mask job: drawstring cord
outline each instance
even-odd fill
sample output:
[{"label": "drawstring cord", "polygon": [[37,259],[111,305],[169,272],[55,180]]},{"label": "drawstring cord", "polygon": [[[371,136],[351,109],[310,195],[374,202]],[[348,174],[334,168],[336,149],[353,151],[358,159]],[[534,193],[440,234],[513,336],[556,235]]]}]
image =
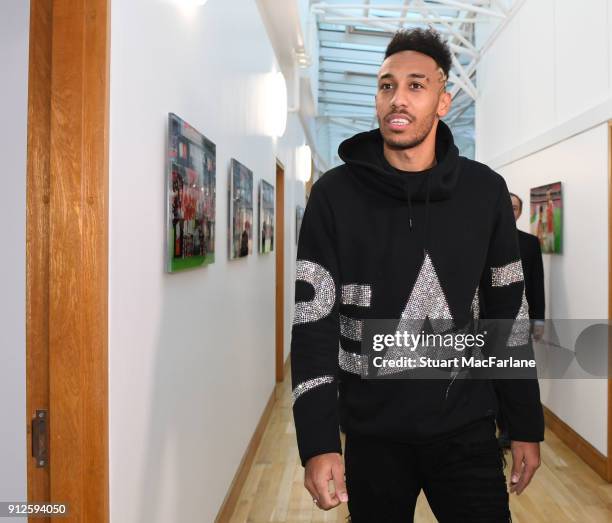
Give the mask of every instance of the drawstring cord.
[{"label": "drawstring cord", "polygon": [[427,242],[428,238],[427,235],[429,212],[430,188],[430,181],[431,175],[427,173],[426,186],[425,213],[424,229],[423,252],[425,258],[427,251]]},{"label": "drawstring cord", "polygon": [[[426,188],[425,211],[424,234],[425,234],[424,249],[424,254],[426,253],[427,237],[427,229],[429,209],[430,193],[430,175],[428,174],[424,176],[426,176]],[[408,218],[409,226],[409,230],[412,231],[413,229],[413,219],[412,196],[407,185],[404,188],[404,189],[408,206],[409,220]]]},{"label": "drawstring cord", "polygon": [[404,188],[405,193],[408,205],[409,219],[409,230],[412,231],[413,229],[413,213],[411,200],[412,196],[408,189],[408,185],[405,185]]},{"label": "drawstring cord", "polygon": [[413,220],[412,209],[411,198],[409,195],[408,199],[409,215],[409,230],[412,231],[413,229]]}]

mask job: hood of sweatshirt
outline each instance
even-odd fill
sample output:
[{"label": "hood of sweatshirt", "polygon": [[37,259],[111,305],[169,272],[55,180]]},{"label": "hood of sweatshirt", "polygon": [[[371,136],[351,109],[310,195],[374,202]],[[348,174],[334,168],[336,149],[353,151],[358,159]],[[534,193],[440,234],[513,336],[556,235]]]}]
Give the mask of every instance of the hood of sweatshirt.
[{"label": "hood of sweatshirt", "polygon": [[[439,121],[437,127],[435,152],[437,164],[426,170],[415,173],[405,173],[390,166],[383,155],[383,140],[379,128],[370,131],[357,134],[341,143],[339,147],[339,156],[351,169],[352,173],[365,185],[372,189],[397,199],[406,200],[409,194],[413,201],[426,201],[429,193],[429,201],[445,200],[451,196],[457,184],[461,160],[450,129],[443,121]],[[419,184],[413,192],[412,175],[420,175],[428,178],[429,184]]]}]

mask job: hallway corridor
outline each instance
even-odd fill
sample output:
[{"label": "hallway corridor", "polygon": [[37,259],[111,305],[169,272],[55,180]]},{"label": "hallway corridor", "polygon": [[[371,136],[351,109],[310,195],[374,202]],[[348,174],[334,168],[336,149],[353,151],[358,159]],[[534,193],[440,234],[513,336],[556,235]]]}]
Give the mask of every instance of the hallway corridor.
[{"label": "hallway corridor", "polygon": [[[5,123],[0,134],[6,196],[0,214],[7,231],[0,270],[0,523],[36,516],[59,523],[350,523],[350,517],[370,523],[482,523],[612,523],[612,37],[612,0],[18,0],[0,0],[0,104]],[[508,450],[503,471],[492,415],[497,410],[517,464]],[[320,478],[336,477],[339,498],[352,500],[332,509]],[[340,451],[347,447],[348,467],[342,483]],[[507,496],[504,474],[521,493]],[[361,443],[353,433],[371,434],[377,441]],[[303,486],[307,459],[311,493]],[[584,76],[576,89],[577,64]]]},{"label": "hallway corridor", "polygon": [[[303,485],[303,469],[300,464],[297,449],[291,407],[290,370],[287,364],[285,371],[285,380],[277,386],[275,404],[252,467],[249,473],[230,523],[250,523],[281,522],[292,523],[345,522],[348,515],[347,505],[326,512],[316,508]],[[594,523],[607,523],[612,521],[612,484],[607,484],[547,428],[546,439],[542,445],[542,465],[527,490],[520,496],[511,495],[511,507],[514,523],[563,523],[567,522]],[[436,523],[425,498],[421,493],[415,517],[416,523]]]}]

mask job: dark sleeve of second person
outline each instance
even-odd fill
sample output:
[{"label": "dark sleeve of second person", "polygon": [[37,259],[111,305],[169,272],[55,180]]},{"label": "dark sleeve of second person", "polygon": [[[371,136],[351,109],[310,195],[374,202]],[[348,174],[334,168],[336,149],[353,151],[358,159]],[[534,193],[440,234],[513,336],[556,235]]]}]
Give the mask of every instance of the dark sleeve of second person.
[{"label": "dark sleeve of second person", "polygon": [[[532,349],[529,333],[529,310],[525,293],[525,284],[515,221],[510,197],[505,181],[499,176],[499,189],[495,211],[494,222],[489,242],[486,265],[481,282],[484,316],[498,333],[506,330],[507,336],[498,335],[492,344],[503,344],[502,354],[519,356],[529,353]],[[500,402],[499,406],[508,429],[510,439],[516,441],[538,442],[544,440],[544,423],[543,410],[540,400],[539,384],[534,371],[534,377],[525,379],[494,379],[493,383]]]}]

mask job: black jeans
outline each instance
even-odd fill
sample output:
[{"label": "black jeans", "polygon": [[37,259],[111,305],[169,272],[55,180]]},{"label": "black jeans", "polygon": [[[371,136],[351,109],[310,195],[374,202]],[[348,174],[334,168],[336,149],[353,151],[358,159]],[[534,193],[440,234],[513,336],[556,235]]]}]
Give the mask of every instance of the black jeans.
[{"label": "black jeans", "polygon": [[494,418],[486,418],[471,425],[462,431],[446,438],[418,445],[379,441],[352,434],[347,434],[345,452],[345,470],[349,500],[348,505],[351,523],[405,523],[413,521],[417,498],[422,488],[436,518],[442,523],[510,523],[509,497],[503,472],[504,458],[496,439]]}]

